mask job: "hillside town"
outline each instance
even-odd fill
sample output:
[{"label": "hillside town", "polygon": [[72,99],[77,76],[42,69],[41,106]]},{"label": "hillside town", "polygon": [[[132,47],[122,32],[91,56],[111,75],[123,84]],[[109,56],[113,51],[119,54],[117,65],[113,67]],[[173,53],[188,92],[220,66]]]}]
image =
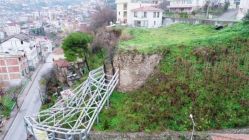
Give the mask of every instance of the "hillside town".
[{"label": "hillside town", "polygon": [[[248,89],[249,77],[248,73],[249,7],[249,0],[71,0],[0,0],[0,139],[7,140],[57,140],[114,139],[174,139],[249,140],[248,120],[247,116],[249,106]],[[244,129],[242,133],[237,133],[236,129]],[[169,130],[169,134],[165,135],[163,133]],[[203,136],[197,132],[204,132]],[[219,102],[224,96],[224,101]],[[228,109],[227,113],[222,112]]]}]

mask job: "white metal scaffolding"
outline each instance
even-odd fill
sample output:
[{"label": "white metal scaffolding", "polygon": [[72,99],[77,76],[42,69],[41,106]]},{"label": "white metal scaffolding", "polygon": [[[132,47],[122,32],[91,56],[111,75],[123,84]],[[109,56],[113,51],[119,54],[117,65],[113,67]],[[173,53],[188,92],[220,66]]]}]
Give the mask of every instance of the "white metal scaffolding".
[{"label": "white metal scaffolding", "polygon": [[[106,103],[109,104],[109,98],[114,89],[118,83],[119,79],[118,72],[111,76],[104,73],[103,67],[97,69],[90,72],[87,80],[79,86],[73,90],[74,96],[66,100],[61,100],[49,109],[39,112],[39,114],[34,116],[29,116],[24,118],[27,131],[28,134],[33,135],[37,139],[43,135],[46,139],[53,140],[86,140],[87,136],[98,116],[101,110]],[[40,132],[39,136],[37,136],[37,132]]]}]

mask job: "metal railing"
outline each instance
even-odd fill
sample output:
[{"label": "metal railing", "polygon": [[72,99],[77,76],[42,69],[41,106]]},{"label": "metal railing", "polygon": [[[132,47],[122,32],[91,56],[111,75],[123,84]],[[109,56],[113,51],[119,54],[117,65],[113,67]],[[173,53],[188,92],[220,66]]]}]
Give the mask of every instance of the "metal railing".
[{"label": "metal railing", "polygon": [[100,112],[106,103],[109,104],[109,98],[119,81],[119,76],[117,71],[114,75],[105,75],[103,67],[97,69],[90,72],[87,80],[73,90],[74,96],[66,100],[61,100],[57,102],[54,106],[49,109],[39,112],[39,114],[34,116],[29,116],[24,118],[27,131],[28,134],[34,136],[36,139],[37,135],[37,130],[45,135],[46,139],[57,140],[72,140],[76,139],[78,140],[82,140],[86,139],[90,131]]}]

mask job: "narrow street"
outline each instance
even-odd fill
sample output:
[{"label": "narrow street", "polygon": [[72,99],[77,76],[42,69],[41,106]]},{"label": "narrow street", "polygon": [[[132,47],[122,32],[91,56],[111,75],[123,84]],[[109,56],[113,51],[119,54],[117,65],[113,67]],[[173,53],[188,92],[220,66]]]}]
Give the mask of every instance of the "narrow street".
[{"label": "narrow street", "polygon": [[51,55],[49,58],[48,56],[46,63],[40,66],[36,75],[33,76],[32,81],[31,83],[30,81],[31,86],[27,86],[24,92],[25,96],[23,104],[21,103],[18,104],[22,104],[20,110],[17,115],[14,119],[14,121],[11,126],[9,130],[4,138],[4,140],[26,140],[27,136],[26,135],[26,130],[24,122],[24,118],[25,116],[34,114],[38,112],[41,106],[41,102],[39,92],[38,93],[39,82],[41,78],[41,76],[52,68],[52,60]]}]

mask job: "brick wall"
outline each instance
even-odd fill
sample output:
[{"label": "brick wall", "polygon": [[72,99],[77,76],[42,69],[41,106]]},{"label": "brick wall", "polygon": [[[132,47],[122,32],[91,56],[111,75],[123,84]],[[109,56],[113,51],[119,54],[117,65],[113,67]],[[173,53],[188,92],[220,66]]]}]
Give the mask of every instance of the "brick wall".
[{"label": "brick wall", "polygon": [[10,57],[6,57],[2,56],[4,57],[0,57],[0,80],[2,81],[19,80],[23,77],[21,77],[22,75],[22,70],[25,69],[24,60],[26,60],[21,57],[17,56]]}]

